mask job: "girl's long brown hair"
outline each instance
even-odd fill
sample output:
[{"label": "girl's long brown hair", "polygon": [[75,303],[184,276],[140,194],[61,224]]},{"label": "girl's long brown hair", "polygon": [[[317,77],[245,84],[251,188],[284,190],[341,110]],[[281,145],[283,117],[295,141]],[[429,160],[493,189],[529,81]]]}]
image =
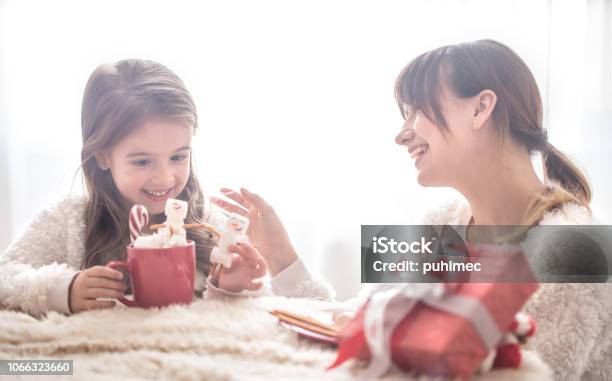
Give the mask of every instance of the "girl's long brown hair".
[{"label": "girl's long brown hair", "polygon": [[[125,201],[115,186],[110,171],[99,168],[95,155],[112,147],[122,139],[143,125],[146,118],[164,118],[185,122],[197,129],[197,115],[195,103],[180,78],[166,67],[155,62],[129,58],[110,65],[101,65],[90,76],[85,89],[82,105],[82,141],[81,164],[88,198],[85,213],[85,255],[80,268],[87,268],[97,265],[105,265],[109,260],[125,259],[125,248],[130,242],[128,225],[129,209],[125,207]],[[201,223],[204,216],[204,197],[195,173],[192,157],[190,157],[190,171],[186,185],[177,198],[189,202],[186,223]],[[187,238],[196,243],[196,260],[198,269],[209,273],[209,254],[215,244],[213,236],[208,232],[196,229],[187,231]]]},{"label": "girl's long brown hair", "polygon": [[548,141],[547,133],[543,126],[543,110],[541,97],[534,77],[524,61],[511,48],[492,40],[480,40],[471,42],[441,47],[425,53],[412,60],[401,72],[396,82],[394,95],[404,118],[407,105],[420,109],[430,120],[440,127],[443,133],[449,130],[442,113],[439,98],[442,88],[442,81],[448,84],[456,96],[463,98],[472,97],[487,89],[493,91],[498,98],[492,115],[500,140],[509,135],[517,142],[527,148],[528,152],[540,151],[542,154],[545,178],[550,184],[544,193],[535,196],[523,219],[525,225],[536,224],[546,212],[567,202],[575,202],[588,208],[592,195],[590,186],[586,177],[572,161]]}]

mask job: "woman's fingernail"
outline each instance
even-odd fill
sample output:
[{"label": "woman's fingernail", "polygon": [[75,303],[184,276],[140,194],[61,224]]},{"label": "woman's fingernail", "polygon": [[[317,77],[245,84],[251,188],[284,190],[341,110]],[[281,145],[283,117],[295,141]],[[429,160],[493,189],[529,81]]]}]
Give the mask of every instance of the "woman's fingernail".
[{"label": "woman's fingernail", "polygon": [[227,193],[231,192],[231,190],[227,188],[222,188],[219,190],[223,193]]}]

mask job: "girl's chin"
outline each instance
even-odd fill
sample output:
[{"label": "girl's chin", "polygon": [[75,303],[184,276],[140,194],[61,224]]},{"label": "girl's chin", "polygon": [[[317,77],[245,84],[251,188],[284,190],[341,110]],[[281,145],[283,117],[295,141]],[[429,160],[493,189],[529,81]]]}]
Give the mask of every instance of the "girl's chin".
[{"label": "girl's chin", "polygon": [[145,207],[149,215],[158,214],[164,214],[165,212],[165,201],[162,203],[153,203],[149,201],[141,199],[139,203]]},{"label": "girl's chin", "polygon": [[165,212],[164,208],[154,207],[147,207],[147,210],[149,215],[160,214],[164,214]]}]

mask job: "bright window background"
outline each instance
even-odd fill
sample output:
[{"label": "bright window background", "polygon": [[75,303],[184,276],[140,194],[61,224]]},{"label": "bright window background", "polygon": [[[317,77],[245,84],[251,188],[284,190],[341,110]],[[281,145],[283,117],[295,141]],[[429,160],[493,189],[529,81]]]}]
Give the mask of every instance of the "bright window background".
[{"label": "bright window background", "polygon": [[545,121],[551,141],[588,172],[595,192],[593,209],[604,222],[612,220],[610,167],[612,106],[612,36],[610,1],[562,2],[522,0],[510,1],[291,1],[157,2],[153,1],[55,2],[4,1],[0,1],[0,250],[21,233],[34,214],[67,192],[81,193],[80,176],[74,177],[80,161],[80,103],[86,80],[97,65],[131,57],[157,60],[172,69],[186,82],[198,105],[201,128],[195,141],[196,164],[207,194],[215,194],[220,186],[246,186],[264,196],[281,215],[299,251],[312,271],[331,279],[342,299],[354,294],[359,287],[359,225],[414,223],[419,215],[454,193],[447,189],[421,189],[416,182],[414,168],[406,152],[392,141],[402,122],[393,97],[394,80],[402,67],[414,56],[440,45],[491,37],[509,45],[528,63],[538,81],[545,104]]}]

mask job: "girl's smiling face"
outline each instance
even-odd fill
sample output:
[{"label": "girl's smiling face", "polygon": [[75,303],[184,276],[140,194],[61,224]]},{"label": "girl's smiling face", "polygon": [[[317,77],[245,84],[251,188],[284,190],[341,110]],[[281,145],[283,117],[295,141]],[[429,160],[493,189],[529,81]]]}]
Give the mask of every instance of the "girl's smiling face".
[{"label": "girl's smiling face", "polygon": [[186,185],[190,171],[190,151],[193,127],[175,120],[151,119],[145,122],[143,126],[121,140],[107,152],[96,156],[101,167],[109,169],[116,187],[124,199],[130,204],[143,204],[151,214],[164,213],[166,200],[170,198],[177,198]]}]

